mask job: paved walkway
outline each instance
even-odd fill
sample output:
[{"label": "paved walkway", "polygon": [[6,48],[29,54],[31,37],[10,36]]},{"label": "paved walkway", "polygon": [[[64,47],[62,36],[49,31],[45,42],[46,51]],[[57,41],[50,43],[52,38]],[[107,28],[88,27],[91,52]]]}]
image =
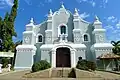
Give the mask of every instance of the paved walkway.
[{"label": "paved walkway", "polygon": [[106,79],[94,78],[82,78],[78,79],[70,78],[25,78],[21,77],[26,73],[29,73],[29,70],[25,70],[27,71],[14,71],[6,73],[0,74],[0,80],[109,80],[107,79],[112,80],[120,80],[120,75],[115,74],[106,72],[96,71],[97,74],[99,74],[105,78]]},{"label": "paved walkway", "polygon": [[5,72],[1,74],[0,75],[0,80],[27,80],[22,78],[22,77],[24,74],[30,72],[27,70],[23,71],[13,71],[5,73]]},{"label": "paved walkway", "polygon": [[96,71],[96,73],[101,75],[101,77],[103,77],[105,79],[112,79],[112,80],[116,79],[120,80],[120,75],[108,72]]}]

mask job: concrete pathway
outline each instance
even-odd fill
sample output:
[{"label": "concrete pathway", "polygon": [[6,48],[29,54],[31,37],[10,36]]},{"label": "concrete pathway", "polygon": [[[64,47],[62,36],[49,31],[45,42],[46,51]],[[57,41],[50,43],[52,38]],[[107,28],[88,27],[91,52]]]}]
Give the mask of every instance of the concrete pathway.
[{"label": "concrete pathway", "polygon": [[96,73],[101,75],[101,77],[103,77],[105,79],[112,79],[112,80],[116,79],[120,80],[120,75],[108,72],[96,71]]},{"label": "concrete pathway", "polygon": [[97,74],[99,74],[105,78],[106,79],[98,78],[82,78],[78,79],[72,78],[23,78],[22,76],[25,74],[31,72],[28,70],[24,70],[26,71],[14,71],[2,74],[0,74],[0,80],[109,80],[107,79],[112,80],[120,80],[120,75],[115,74],[106,72],[96,71]]},{"label": "concrete pathway", "polygon": [[27,79],[23,79],[22,76],[26,73],[31,72],[28,70],[24,70],[26,71],[13,71],[5,73],[0,74],[0,80],[25,80]]}]

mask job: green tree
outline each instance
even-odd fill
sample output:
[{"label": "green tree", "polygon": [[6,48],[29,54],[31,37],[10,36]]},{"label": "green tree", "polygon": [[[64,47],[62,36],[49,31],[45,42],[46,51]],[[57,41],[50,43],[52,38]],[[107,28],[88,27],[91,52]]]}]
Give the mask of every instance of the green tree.
[{"label": "green tree", "polygon": [[11,9],[11,11],[9,15],[8,11],[5,16],[3,21],[1,21],[0,22],[1,23],[2,22],[2,24],[0,24],[0,30],[1,32],[0,33],[0,37],[2,41],[2,50],[0,51],[6,51],[13,50],[11,49],[15,46],[14,45],[12,38],[14,35],[16,38],[17,35],[14,29],[14,25],[15,19],[17,15],[18,1],[19,0],[14,0],[13,4],[14,2],[14,4]]},{"label": "green tree", "polygon": [[[111,43],[114,47],[113,46],[112,52],[117,55],[120,55],[120,41],[114,42],[116,41],[111,41]],[[118,63],[117,59],[114,59],[116,67],[117,69],[118,67]]]},{"label": "green tree", "polygon": [[1,29],[2,23],[2,18],[0,16],[0,51],[2,51],[2,37],[1,39],[2,35],[1,37],[2,33],[2,29],[1,31],[2,27]]},{"label": "green tree", "polygon": [[8,23],[10,28],[11,34],[13,36],[17,36],[15,31],[14,28],[14,24],[17,14],[18,2],[18,0],[14,0],[13,4],[14,3],[14,5],[12,7],[9,17],[8,21],[10,22]]},{"label": "green tree", "polygon": [[9,13],[7,12],[3,21],[2,30],[2,37],[3,47],[3,51],[7,51],[11,49],[11,42],[12,42],[10,38],[11,36],[10,37],[9,27],[8,23]]},{"label": "green tree", "polygon": [[114,54],[120,55],[120,41],[114,42],[116,41],[111,41],[111,44],[114,46],[112,50]]}]

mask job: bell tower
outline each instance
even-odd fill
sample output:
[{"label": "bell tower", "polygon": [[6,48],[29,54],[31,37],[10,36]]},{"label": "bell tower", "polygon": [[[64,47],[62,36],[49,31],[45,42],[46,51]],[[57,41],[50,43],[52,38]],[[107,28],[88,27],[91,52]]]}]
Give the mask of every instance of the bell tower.
[{"label": "bell tower", "polygon": [[31,69],[32,66],[34,62],[34,58],[36,51],[37,47],[36,49],[36,45],[35,47],[34,45],[36,41],[35,42],[36,36],[35,31],[35,27],[34,23],[33,18],[31,18],[30,23],[26,25],[26,31],[23,32],[23,41],[22,45],[18,45],[16,48],[17,52],[16,54],[15,67],[13,67],[17,70],[22,69]]},{"label": "bell tower", "polygon": [[93,33],[94,37],[94,42],[97,43],[104,43],[106,41],[105,36],[105,32],[106,30],[102,28],[102,22],[100,22],[98,17],[96,16],[95,15],[95,20],[93,25],[94,27],[94,29],[92,33]]},{"label": "bell tower", "polygon": [[80,24],[80,20],[79,17],[80,17],[78,13],[78,11],[75,7],[74,19],[73,20],[74,26],[73,33],[74,39],[74,43],[81,43],[81,39],[83,39],[79,37],[81,37],[81,32],[79,28]]},{"label": "bell tower", "polygon": [[31,18],[30,23],[26,25],[26,31],[23,32],[23,44],[28,45],[32,44],[33,46],[35,44],[36,40],[35,27],[34,23],[33,18]]},{"label": "bell tower", "polygon": [[52,23],[53,13],[51,9],[50,9],[47,22],[47,30],[45,30],[45,43],[47,44],[51,44],[52,42]]}]

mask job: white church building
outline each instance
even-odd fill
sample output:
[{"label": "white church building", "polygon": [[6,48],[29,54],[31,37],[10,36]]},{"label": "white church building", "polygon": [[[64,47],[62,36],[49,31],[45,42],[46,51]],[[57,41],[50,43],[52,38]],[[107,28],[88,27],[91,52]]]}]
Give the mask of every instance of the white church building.
[{"label": "white church building", "polygon": [[61,4],[61,8],[57,11],[53,12],[52,11],[50,8],[49,14],[46,21],[43,22],[39,24],[34,24],[33,18],[31,18],[30,23],[26,25],[26,29],[23,33],[23,41],[22,45],[17,46],[17,50],[15,64],[15,69],[30,69],[34,63],[39,61],[42,60],[46,60],[52,65],[50,66],[54,68],[57,67],[76,67],[76,65],[79,59],[79,57],[83,57],[81,58],[84,59],[96,62],[96,58],[102,54],[110,52],[112,52],[112,48],[113,46],[109,43],[106,42],[106,38],[105,34],[106,30],[102,28],[102,22],[100,22],[99,18],[96,16],[94,21],[92,22],[91,23],[86,21],[81,18],[76,8],[73,14],[62,5]]}]

